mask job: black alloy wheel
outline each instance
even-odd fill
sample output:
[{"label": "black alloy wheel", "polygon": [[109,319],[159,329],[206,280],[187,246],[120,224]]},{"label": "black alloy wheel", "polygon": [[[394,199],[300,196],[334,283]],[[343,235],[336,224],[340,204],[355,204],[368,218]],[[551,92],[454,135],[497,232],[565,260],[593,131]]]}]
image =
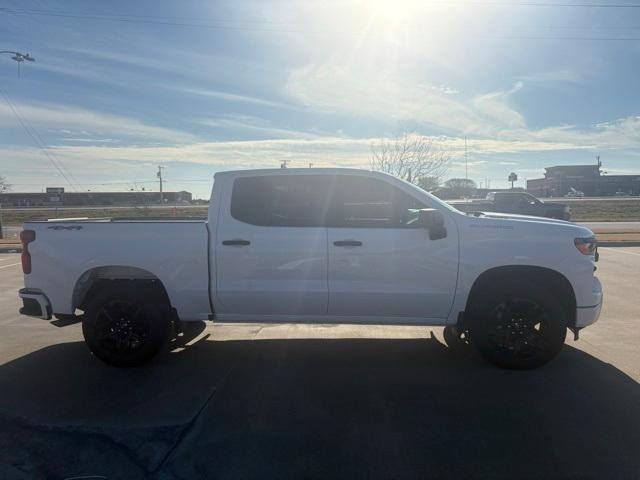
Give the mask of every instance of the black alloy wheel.
[{"label": "black alloy wheel", "polygon": [[126,282],[116,282],[112,285],[106,286],[94,294],[88,301],[82,325],[85,340],[92,353],[104,362],[114,366],[123,367],[137,366],[145,363],[155,356],[169,340],[172,329],[172,316],[165,295],[157,288],[145,285],[131,285]]},{"label": "black alloy wheel", "polygon": [[126,300],[113,300],[103,305],[96,315],[96,340],[102,349],[117,355],[130,355],[143,347],[149,336],[150,331],[149,320],[144,314],[140,307]]},{"label": "black alloy wheel", "polygon": [[468,313],[469,326],[473,344],[484,357],[495,364],[506,368],[523,369],[534,368],[545,364],[557,355],[563,346],[567,327],[567,314],[559,300],[546,289],[534,283],[525,281],[513,281],[508,284],[494,285],[476,298]]},{"label": "black alloy wheel", "polygon": [[502,355],[510,356],[519,360],[525,360],[535,357],[549,348],[550,341],[547,337],[551,320],[547,311],[540,305],[533,300],[516,298],[503,301],[491,311],[493,329],[489,334],[490,340],[496,350],[500,351]]}]

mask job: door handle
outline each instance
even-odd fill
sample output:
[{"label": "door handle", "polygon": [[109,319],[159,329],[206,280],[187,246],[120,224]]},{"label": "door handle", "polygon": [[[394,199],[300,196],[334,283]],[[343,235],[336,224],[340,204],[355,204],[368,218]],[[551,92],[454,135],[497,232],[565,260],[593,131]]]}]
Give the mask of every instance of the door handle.
[{"label": "door handle", "polygon": [[228,246],[245,246],[250,245],[251,242],[247,240],[239,239],[235,239],[231,240],[226,240],[222,241],[222,244]]},{"label": "door handle", "polygon": [[339,241],[335,241],[332,243],[336,246],[362,246],[363,243],[361,241],[353,240],[343,240]]}]

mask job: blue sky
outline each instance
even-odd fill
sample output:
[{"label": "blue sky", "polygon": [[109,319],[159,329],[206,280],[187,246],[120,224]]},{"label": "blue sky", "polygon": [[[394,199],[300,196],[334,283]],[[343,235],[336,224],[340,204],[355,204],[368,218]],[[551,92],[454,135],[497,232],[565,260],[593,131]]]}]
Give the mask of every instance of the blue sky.
[{"label": "blue sky", "polygon": [[608,173],[640,173],[640,8],[622,8],[623,3],[591,2],[605,7],[563,6],[577,1],[524,2],[383,0],[358,1],[120,2],[0,1],[0,50],[28,51],[37,61],[24,65],[18,78],[16,64],[6,55],[0,56],[0,86],[16,112],[0,97],[0,171],[17,191],[38,191],[44,186],[64,186],[69,190],[157,189],[156,165],[165,165],[166,190],[190,190],[200,197],[207,197],[213,172],[220,170],[279,166],[284,159],[292,166],[325,166],[368,167],[372,140],[409,132],[426,136],[453,158],[447,177],[464,176],[464,138],[467,137],[469,177],[502,188],[510,171],[518,172],[520,179],[539,177],[546,165],[592,163],[599,154]]}]

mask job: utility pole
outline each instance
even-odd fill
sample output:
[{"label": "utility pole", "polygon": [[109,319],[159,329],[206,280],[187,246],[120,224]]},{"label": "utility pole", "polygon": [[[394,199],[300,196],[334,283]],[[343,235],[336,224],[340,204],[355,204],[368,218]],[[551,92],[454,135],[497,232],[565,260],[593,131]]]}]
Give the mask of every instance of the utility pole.
[{"label": "utility pole", "polygon": [[160,204],[162,205],[164,204],[163,195],[163,187],[162,170],[166,167],[159,165],[158,164],[158,169],[157,176],[159,179],[159,186],[160,200]]}]

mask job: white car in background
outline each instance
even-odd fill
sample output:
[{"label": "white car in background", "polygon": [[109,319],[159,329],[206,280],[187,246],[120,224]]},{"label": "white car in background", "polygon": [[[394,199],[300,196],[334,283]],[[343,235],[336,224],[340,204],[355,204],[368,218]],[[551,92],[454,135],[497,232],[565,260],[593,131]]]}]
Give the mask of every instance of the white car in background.
[{"label": "white car in background", "polygon": [[585,196],[584,192],[583,192],[572,187],[571,187],[568,193],[564,195],[567,198],[582,198]]}]

